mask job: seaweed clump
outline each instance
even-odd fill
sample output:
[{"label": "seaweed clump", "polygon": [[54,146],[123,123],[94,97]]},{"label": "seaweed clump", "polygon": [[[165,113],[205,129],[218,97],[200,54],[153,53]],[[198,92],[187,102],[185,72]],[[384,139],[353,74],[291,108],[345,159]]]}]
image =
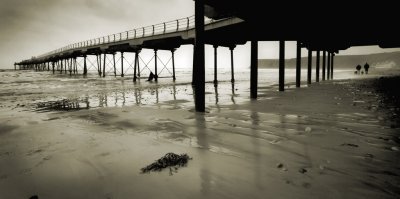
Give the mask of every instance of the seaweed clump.
[{"label": "seaweed clump", "polygon": [[188,161],[193,159],[186,154],[182,154],[180,155],[173,153],[167,153],[166,155],[157,160],[153,163],[145,167],[141,168],[141,172],[144,173],[148,173],[152,171],[160,171],[168,167],[170,168],[170,175],[172,175],[173,169],[170,167],[174,167],[174,171],[176,172],[178,168],[178,167],[182,167],[187,165]]}]

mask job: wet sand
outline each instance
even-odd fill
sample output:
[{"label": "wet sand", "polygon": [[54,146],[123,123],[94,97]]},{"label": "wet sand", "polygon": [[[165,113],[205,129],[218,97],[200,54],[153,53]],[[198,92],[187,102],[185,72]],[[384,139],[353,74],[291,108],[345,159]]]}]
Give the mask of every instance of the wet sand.
[{"label": "wet sand", "polygon": [[[212,100],[205,114],[193,112],[186,100],[174,100],[162,101],[156,106],[109,107],[68,111],[33,112],[28,105],[16,105],[17,100],[1,104],[0,121],[0,198],[28,198],[34,194],[42,198],[236,198],[400,198],[400,188],[400,143],[399,126],[396,120],[399,108],[390,101],[391,97],[379,87],[379,78],[364,78],[352,80],[342,80],[317,83],[298,89],[291,86],[284,92],[278,92],[270,87],[261,87],[259,100],[244,100],[240,103],[220,103],[209,93],[206,98]],[[157,173],[141,174],[140,169],[169,152],[186,153],[192,158],[186,167],[180,168],[172,176],[168,169]]]}]

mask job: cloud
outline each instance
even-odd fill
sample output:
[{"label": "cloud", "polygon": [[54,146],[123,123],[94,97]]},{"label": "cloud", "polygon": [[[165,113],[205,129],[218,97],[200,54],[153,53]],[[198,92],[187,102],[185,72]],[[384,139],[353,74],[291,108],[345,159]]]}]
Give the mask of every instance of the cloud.
[{"label": "cloud", "polygon": [[0,0],[0,68],[11,68],[13,63],[17,61],[41,54],[72,43],[131,29],[138,27],[150,25],[165,21],[188,16],[193,14],[193,1],[187,0]]}]

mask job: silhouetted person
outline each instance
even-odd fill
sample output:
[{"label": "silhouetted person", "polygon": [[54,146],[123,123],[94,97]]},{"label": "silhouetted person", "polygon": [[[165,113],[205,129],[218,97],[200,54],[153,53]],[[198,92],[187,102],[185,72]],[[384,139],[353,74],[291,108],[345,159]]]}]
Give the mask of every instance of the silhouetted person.
[{"label": "silhouetted person", "polygon": [[362,66],[358,64],[356,67],[356,69],[358,72],[359,75],[360,73],[361,67]]},{"label": "silhouetted person", "polygon": [[368,74],[369,64],[367,63],[365,63],[364,68],[366,74]]},{"label": "silhouetted person", "polygon": [[155,77],[155,75],[151,72],[149,76],[147,81],[152,81]]}]

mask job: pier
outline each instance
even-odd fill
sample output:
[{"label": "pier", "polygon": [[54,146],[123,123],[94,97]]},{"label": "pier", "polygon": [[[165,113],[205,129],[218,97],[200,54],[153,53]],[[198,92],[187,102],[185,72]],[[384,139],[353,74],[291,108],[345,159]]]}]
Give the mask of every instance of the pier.
[{"label": "pier", "polygon": [[[362,20],[352,17],[354,15],[363,13],[362,9],[354,11],[350,8],[343,8],[346,12],[338,14],[340,6],[335,5],[316,11],[307,5],[300,5],[294,9],[289,9],[290,14],[298,19],[281,16],[286,10],[284,4],[278,5],[271,5],[267,13],[263,4],[258,2],[244,3],[238,0],[195,0],[195,15],[188,17],[135,29],[68,45],[45,54],[15,63],[15,69],[45,71],[74,75],[87,75],[89,69],[94,69],[101,78],[109,75],[125,77],[130,74],[134,83],[142,78],[141,73],[145,70],[153,71],[155,82],[160,78],[170,78],[174,81],[177,77],[175,70],[175,50],[184,45],[193,45],[194,50],[193,57],[192,84],[195,88],[195,103],[196,111],[205,112],[205,60],[204,45],[210,45],[214,46],[214,85],[218,84],[218,71],[217,60],[219,47],[225,47],[230,50],[231,64],[231,82],[235,83],[234,62],[234,50],[237,45],[242,45],[251,42],[250,70],[250,98],[257,99],[258,65],[258,41],[279,41],[279,91],[283,92],[285,87],[285,41],[296,41],[296,87],[301,87],[301,54],[302,48],[308,52],[307,76],[307,84],[312,84],[313,61],[315,61],[316,82],[328,80],[332,80],[334,76],[334,55],[352,46],[378,45],[383,48],[400,47],[398,30],[382,31],[378,29],[370,29],[365,32],[360,32],[371,23],[379,28],[391,23],[397,17],[386,19],[391,16],[367,16]],[[154,56],[149,60],[143,60],[140,55],[142,49],[150,49],[154,51]],[[167,51],[171,53],[170,61],[164,63],[159,57],[158,52]],[[317,16],[323,17],[326,23],[318,25],[310,21]],[[168,71],[171,76],[160,76],[164,69]],[[126,73],[128,68],[133,68],[133,74]],[[134,54],[133,60],[127,60],[129,54]],[[316,60],[312,60],[312,52],[316,52]],[[322,52],[322,70],[320,70],[321,54]],[[371,5],[365,5],[368,9],[374,7]],[[385,19],[385,23],[380,22]],[[342,31],[341,27],[346,27]]]}]

